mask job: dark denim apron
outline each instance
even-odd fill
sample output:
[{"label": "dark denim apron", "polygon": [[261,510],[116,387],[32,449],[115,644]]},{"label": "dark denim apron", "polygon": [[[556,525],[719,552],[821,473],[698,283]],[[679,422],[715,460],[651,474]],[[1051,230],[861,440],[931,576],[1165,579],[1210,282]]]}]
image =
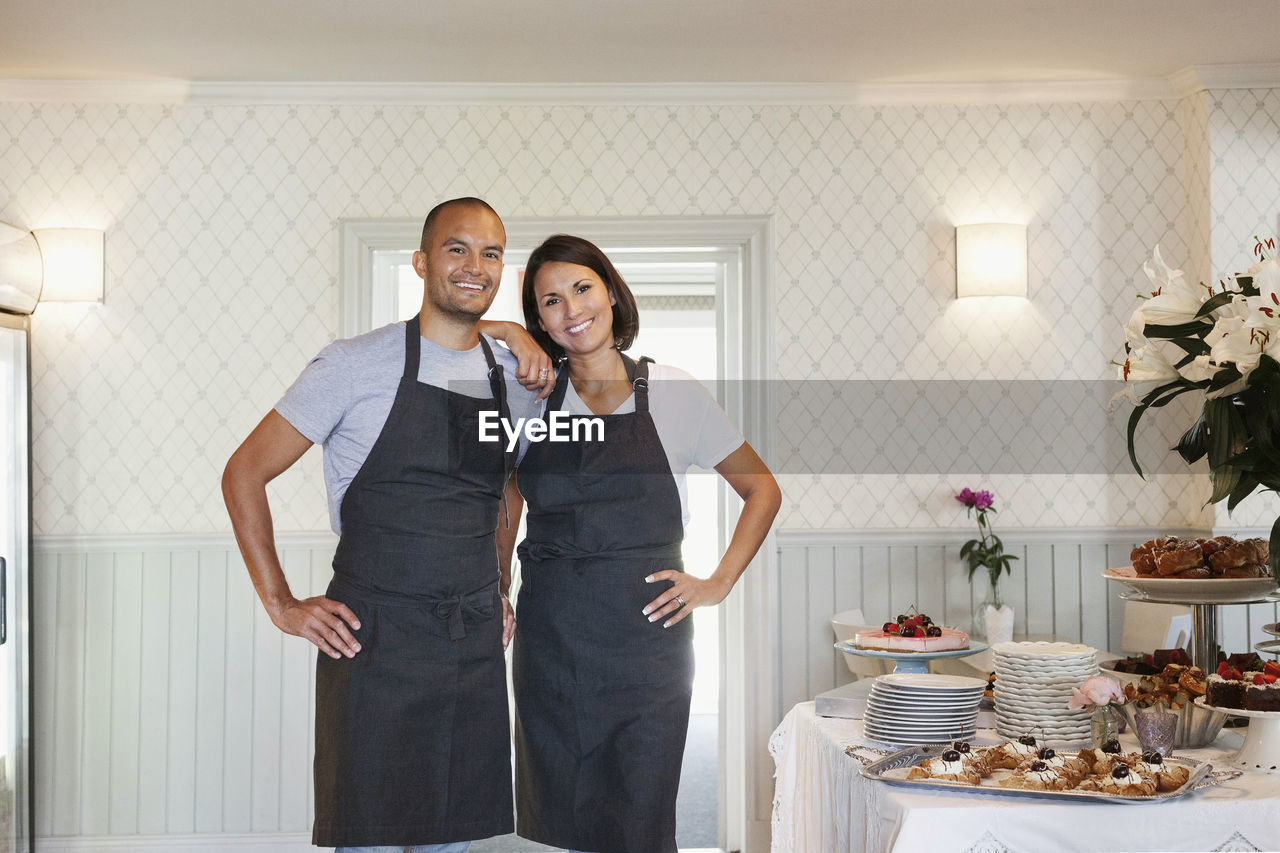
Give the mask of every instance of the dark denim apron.
[{"label": "dark denim apron", "polygon": [[482,337],[493,400],[478,399],[419,382],[420,334],[417,317],[407,323],[405,367],[390,414],[370,454],[348,487],[341,506],[342,531],[327,595],[350,606],[362,625],[354,634],[363,648],[353,659],[318,656],[316,689],[315,822],[312,842],[319,846],[412,845],[475,839],[512,832],[510,745],[495,530],[509,464],[504,442],[478,442],[478,414],[496,409],[508,418],[502,370]]},{"label": "dark denim apron", "polygon": [[[637,365],[624,357],[635,393],[635,413],[604,416],[604,442],[543,442],[531,444],[518,470],[518,483],[528,505],[527,537],[520,547],[521,577],[513,668],[516,708],[518,834],[548,845],[601,853],[675,853],[675,801],[687,731],[693,672],[692,622],[689,618],[666,630],[640,612],[671,583],[645,583],[648,574],[666,569],[682,570],[680,551],[683,529],[678,489],[648,408],[647,359]],[[559,410],[567,390],[568,370],[562,370],[547,411]]]}]

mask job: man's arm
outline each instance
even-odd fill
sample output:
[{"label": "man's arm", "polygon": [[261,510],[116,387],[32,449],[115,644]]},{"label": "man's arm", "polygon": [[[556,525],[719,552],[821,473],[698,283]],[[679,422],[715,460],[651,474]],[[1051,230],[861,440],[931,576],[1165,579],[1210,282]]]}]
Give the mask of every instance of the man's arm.
[{"label": "man's arm", "polygon": [[260,600],[274,624],[284,632],[305,638],[331,657],[353,657],[361,648],[346,626],[358,629],[360,625],[353,612],[341,603],[319,596],[300,601],[292,595],[276,552],[272,519],[266,491],[266,484],[293,465],[313,443],[273,409],[249,435],[228,461],[222,477],[222,491],[239,547]]}]

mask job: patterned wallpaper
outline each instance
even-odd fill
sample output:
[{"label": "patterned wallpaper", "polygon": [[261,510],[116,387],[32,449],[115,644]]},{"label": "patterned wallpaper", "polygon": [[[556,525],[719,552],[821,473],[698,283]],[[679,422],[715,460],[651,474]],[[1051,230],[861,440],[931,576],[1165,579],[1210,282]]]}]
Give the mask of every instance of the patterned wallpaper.
[{"label": "patterned wallpaper", "polygon": [[[1096,379],[1110,376],[1145,256],[1157,242],[1179,262],[1195,251],[1187,193],[1205,174],[1189,167],[1185,128],[1207,118],[1203,108],[1171,101],[1000,106],[611,107],[215,106],[0,104],[0,220],[28,227],[83,225],[107,229],[107,297],[102,306],[43,305],[34,316],[35,521],[37,534],[221,531],[228,529],[217,483],[224,460],[304,365],[338,330],[338,223],[341,218],[421,216],[437,199],[480,194],[506,216],[770,214],[776,223],[776,370],[783,379]],[[1003,526],[1208,524],[1200,481],[1172,474],[1144,482],[1131,474],[980,476],[961,471],[943,475],[785,476],[782,528],[966,526],[949,495],[963,484],[996,488]],[[954,224],[997,220],[1028,223],[1031,300],[1019,306],[981,306],[954,301]],[[1251,181],[1250,228],[1275,196],[1276,94],[1230,93],[1213,105],[1215,155],[1226,123],[1270,130],[1269,183],[1218,162],[1211,170],[1215,217],[1222,181]],[[325,528],[318,451],[272,485],[278,530]],[[1212,254],[1222,252],[1215,220]]]},{"label": "patterned wallpaper", "polygon": [[[1210,94],[1212,104],[1208,124],[1208,151],[1210,158],[1210,253],[1214,278],[1221,278],[1249,267],[1255,260],[1251,253],[1256,238],[1280,237],[1280,89],[1218,91]],[[1226,527],[1242,525],[1268,527],[1280,516],[1280,501],[1272,494],[1259,492],[1244,501],[1229,516],[1224,503],[1214,507],[1217,524]]]}]

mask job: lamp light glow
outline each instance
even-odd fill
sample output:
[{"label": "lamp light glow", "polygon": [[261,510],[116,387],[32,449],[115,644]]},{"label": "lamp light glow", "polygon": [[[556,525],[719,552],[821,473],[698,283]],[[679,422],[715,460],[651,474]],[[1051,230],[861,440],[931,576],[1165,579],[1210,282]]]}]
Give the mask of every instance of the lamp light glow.
[{"label": "lamp light glow", "polygon": [[94,229],[72,228],[52,228],[33,230],[43,261],[43,286],[40,296],[41,302],[102,302],[104,295],[104,232]]},{"label": "lamp light glow", "polygon": [[1027,245],[1025,224],[983,223],[958,226],[956,230],[957,298],[976,296],[1010,296],[1027,297]]}]

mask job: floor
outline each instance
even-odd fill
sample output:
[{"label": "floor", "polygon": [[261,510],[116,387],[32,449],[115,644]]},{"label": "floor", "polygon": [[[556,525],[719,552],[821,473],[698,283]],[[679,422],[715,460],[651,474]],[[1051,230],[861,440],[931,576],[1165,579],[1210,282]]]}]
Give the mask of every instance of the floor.
[{"label": "floor", "polygon": [[[716,714],[695,714],[691,716],[682,770],[677,808],[677,842],[683,853],[713,853],[716,849],[718,830],[718,719]],[[514,834],[473,842],[469,853],[536,853],[558,850],[523,839]]]}]

